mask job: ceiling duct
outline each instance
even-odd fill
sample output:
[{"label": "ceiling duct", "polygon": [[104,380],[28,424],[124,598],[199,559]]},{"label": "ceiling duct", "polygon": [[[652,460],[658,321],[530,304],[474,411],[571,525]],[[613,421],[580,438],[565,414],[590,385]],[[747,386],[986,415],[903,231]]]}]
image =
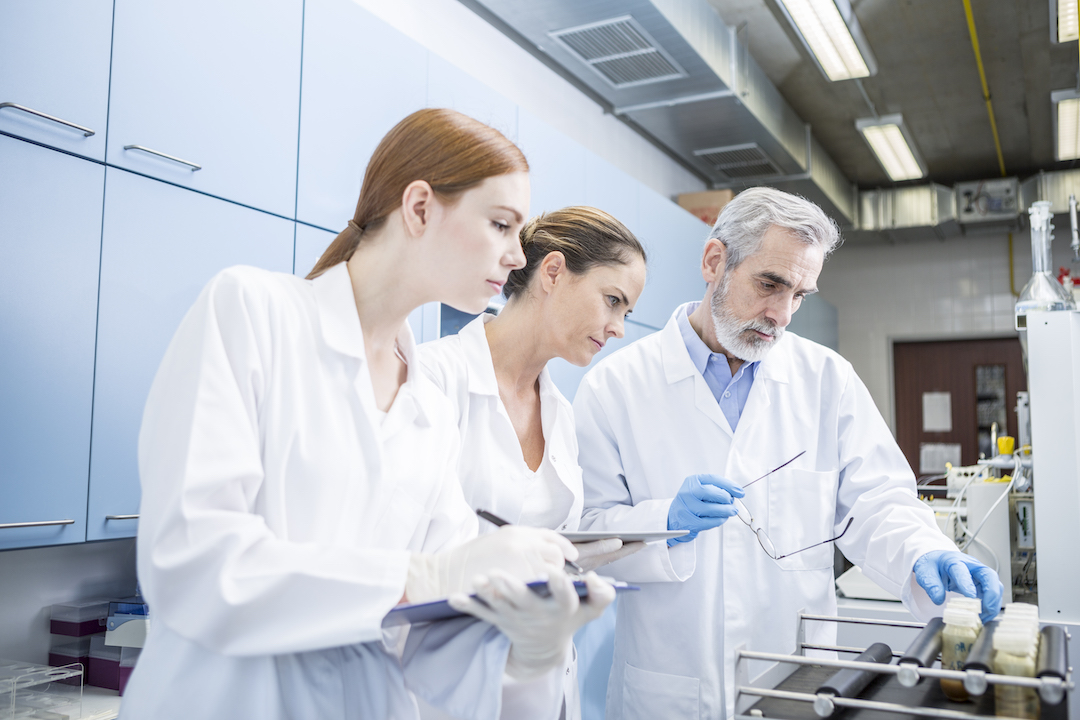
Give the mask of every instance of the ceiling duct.
[{"label": "ceiling duct", "polygon": [[621,88],[676,79],[686,76],[686,72],[666,53],[631,16],[623,16],[614,19],[553,32],[549,35],[614,87]]},{"label": "ceiling duct", "polygon": [[[707,0],[489,0],[462,0],[584,90],[660,144],[716,187],[740,187],[763,183],[806,196],[844,224],[855,223],[858,202],[855,189],[753,59],[733,28],[727,26]],[[717,157],[719,152],[756,149],[758,160]]]},{"label": "ceiling duct", "polygon": [[1051,201],[1051,212],[1055,214],[1067,213],[1069,209],[1068,200],[1069,195],[1074,195],[1080,200],[1080,169],[1066,170],[1040,173],[1026,180],[1020,184],[1020,192],[1021,210],[1025,215],[1027,209],[1036,201]]},{"label": "ceiling duct", "polygon": [[847,240],[880,240],[903,241],[940,240],[961,234],[961,230],[957,218],[954,192],[950,187],[934,184],[922,185],[860,192],[857,231],[845,233]]},{"label": "ceiling duct", "polygon": [[782,174],[778,167],[761,149],[756,143],[745,143],[738,145],[706,149],[695,150],[694,155],[711,163],[728,177],[733,179],[740,178],[761,178]]}]

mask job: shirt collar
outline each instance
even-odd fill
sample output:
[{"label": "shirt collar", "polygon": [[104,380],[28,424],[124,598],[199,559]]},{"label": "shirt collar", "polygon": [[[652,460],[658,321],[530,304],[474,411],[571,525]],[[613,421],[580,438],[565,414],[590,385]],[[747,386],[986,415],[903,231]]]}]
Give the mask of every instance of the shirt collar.
[{"label": "shirt collar", "polygon": [[[320,326],[324,340],[329,347],[338,352],[357,359],[363,364],[367,363],[364,340],[351,280],[346,263],[342,262],[332,267],[324,273],[311,281],[317,306]],[[404,398],[414,392],[424,396],[435,390],[424,386],[429,383],[417,366],[416,345],[410,324],[406,321],[398,333],[396,340],[398,348],[407,366],[406,384],[402,386],[394,405],[398,405],[399,401],[415,408],[409,412],[421,422],[429,422],[423,404]]]},{"label": "shirt collar", "polygon": [[500,396],[489,344],[486,336],[485,325],[496,317],[489,313],[482,313],[458,332],[459,341],[465,358],[468,371],[468,389],[470,393],[481,395]]},{"label": "shirt collar", "polygon": [[[693,328],[689,320],[689,315],[701,305],[701,301],[688,303],[677,313],[676,317],[680,333],[694,367],[704,376],[710,359],[715,354],[727,364],[727,357],[718,353],[713,353]],[[744,362],[740,367],[736,374],[740,373],[754,375],[757,369],[758,361],[748,363]]]}]

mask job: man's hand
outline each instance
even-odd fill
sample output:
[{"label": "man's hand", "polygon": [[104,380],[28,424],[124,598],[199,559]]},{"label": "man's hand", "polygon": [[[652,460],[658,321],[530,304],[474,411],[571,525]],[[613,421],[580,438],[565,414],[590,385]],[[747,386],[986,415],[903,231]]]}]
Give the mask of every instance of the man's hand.
[{"label": "man's hand", "polygon": [[733,498],[745,496],[745,492],[740,486],[718,475],[706,474],[688,476],[670,505],[667,530],[688,530],[689,534],[668,540],[668,546],[693,540],[699,532],[722,525],[727,519],[737,514],[737,510],[733,504]]},{"label": "man's hand", "polygon": [[916,580],[935,604],[943,604],[947,591],[954,591],[971,598],[977,597],[981,600],[983,611],[979,616],[984,624],[994,618],[1000,610],[1003,586],[996,572],[968,555],[955,551],[936,550],[926,553],[916,561],[913,570]]}]

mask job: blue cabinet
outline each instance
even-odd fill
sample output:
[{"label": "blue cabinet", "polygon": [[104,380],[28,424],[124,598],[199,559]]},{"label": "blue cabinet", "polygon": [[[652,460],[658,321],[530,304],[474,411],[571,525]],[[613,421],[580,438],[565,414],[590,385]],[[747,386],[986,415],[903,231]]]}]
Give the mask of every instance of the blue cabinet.
[{"label": "blue cabinet", "polygon": [[427,85],[427,106],[452,109],[474,118],[495,128],[515,143],[518,138],[518,109],[517,105],[470,75],[437,55],[429,54]]},{"label": "blue cabinet", "polygon": [[354,214],[366,165],[380,140],[401,119],[424,106],[426,98],[428,51],[350,0],[307,0],[305,8],[304,47],[296,219],[338,232],[343,229]]},{"label": "blue cabinet", "polygon": [[107,163],[290,218],[295,214],[303,0],[185,0],[116,0],[109,117]]},{"label": "blue cabinet", "polygon": [[98,160],[104,160],[108,102],[113,0],[35,0],[27,2],[12,0],[0,3],[0,101],[0,130],[50,146]]},{"label": "blue cabinet", "polygon": [[569,206],[586,204],[586,149],[526,111],[518,110],[518,143],[530,165],[531,204],[530,215],[535,215]]},{"label": "blue cabinet", "polygon": [[648,274],[645,288],[632,314],[633,321],[662,328],[668,321],[675,307],[689,301],[702,299],[706,287],[701,272],[701,257],[710,227],[679,206],[643,185],[639,190],[638,218],[635,233],[646,249],[648,257]]},{"label": "blue cabinet", "polygon": [[175,330],[205,284],[221,269],[241,263],[282,272],[292,272],[294,222],[108,167],[102,228],[101,282],[93,420],[93,431],[86,539],[95,540],[135,535],[137,516],[140,493],[137,466],[137,437],[146,398],[155,373]]},{"label": "blue cabinet", "polygon": [[89,462],[102,197],[105,169],[100,165],[0,135],[0,409],[0,525],[65,521],[36,527],[0,527],[0,549],[75,542],[85,540],[86,486]]}]

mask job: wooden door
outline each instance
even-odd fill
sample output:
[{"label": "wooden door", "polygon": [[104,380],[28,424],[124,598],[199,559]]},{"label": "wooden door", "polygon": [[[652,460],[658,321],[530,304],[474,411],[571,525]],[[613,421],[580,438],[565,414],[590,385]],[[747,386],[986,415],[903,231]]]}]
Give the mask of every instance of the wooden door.
[{"label": "wooden door", "polygon": [[[997,451],[989,446],[989,426],[992,419],[1004,417],[1004,428],[999,423],[999,435],[1017,436],[1016,393],[1027,389],[1020,342],[1016,337],[996,339],[922,342],[898,342],[894,344],[894,369],[896,408],[896,438],[912,467],[920,476],[920,448],[923,443],[955,443],[961,446],[962,465],[974,465],[982,451],[989,457]],[[951,429],[947,431],[927,430],[924,424],[924,393],[949,393],[951,409]],[[997,387],[997,392],[987,391],[987,387]],[[1003,380],[1004,392],[999,391]]]}]

